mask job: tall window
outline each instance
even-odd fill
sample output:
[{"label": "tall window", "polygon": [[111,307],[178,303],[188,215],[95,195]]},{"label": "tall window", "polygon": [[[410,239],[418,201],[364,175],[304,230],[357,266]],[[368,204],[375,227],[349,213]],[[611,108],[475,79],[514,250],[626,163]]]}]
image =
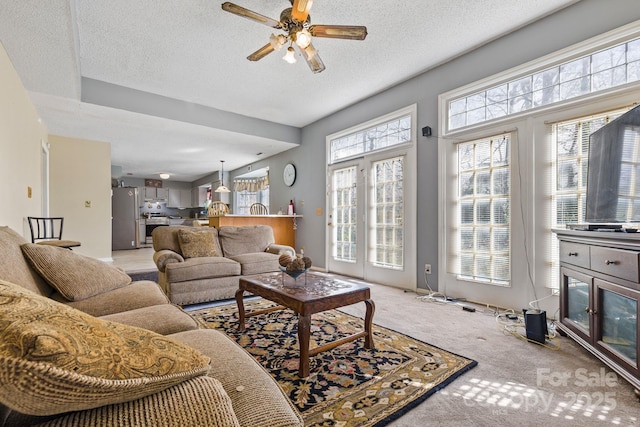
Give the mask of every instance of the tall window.
[{"label": "tall window", "polygon": [[357,227],[357,189],[356,185],[357,181],[357,168],[354,166],[342,169],[333,172],[332,195],[333,216],[335,224],[333,228],[333,239],[334,243],[332,256],[337,259],[343,262],[355,262],[357,255],[356,233]]},{"label": "tall window", "polygon": [[459,211],[458,224],[459,256],[457,269],[459,278],[504,286],[509,285],[510,273],[510,134],[505,134],[490,138],[461,143],[457,146],[458,158],[458,174],[459,190],[458,197]]},{"label": "tall window", "polygon": [[375,217],[370,224],[373,243],[370,259],[375,265],[398,269],[404,266],[403,254],[404,226],[403,222],[404,218],[404,157],[398,157],[373,163],[372,178],[372,207],[375,211]]},{"label": "tall window", "polygon": [[587,182],[587,177],[589,142],[589,135],[622,114],[625,111],[616,111],[603,114],[581,118],[574,120],[562,122],[553,125],[552,139],[555,155],[555,183],[553,197],[554,216],[553,214],[554,227],[572,224],[585,223],[585,205]]}]

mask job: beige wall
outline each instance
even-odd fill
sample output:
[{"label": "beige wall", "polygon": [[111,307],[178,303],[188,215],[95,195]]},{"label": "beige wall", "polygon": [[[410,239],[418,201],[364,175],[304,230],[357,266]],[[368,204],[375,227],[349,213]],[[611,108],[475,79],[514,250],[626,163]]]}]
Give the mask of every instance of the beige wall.
[{"label": "beige wall", "polygon": [[[2,206],[0,213],[0,225],[9,226],[30,241],[30,235],[26,217],[42,215],[42,145],[49,143],[49,206],[51,215],[66,217],[63,237],[81,241],[83,246],[74,250],[82,254],[103,259],[111,259],[111,182],[110,147],[109,143],[73,139],[49,135],[29,97],[3,46],[0,44],[0,196]],[[85,208],[85,201],[91,201],[91,208]],[[28,197],[28,187],[32,188],[32,196]]]},{"label": "beige wall", "polygon": [[[9,59],[4,47],[0,43],[0,198],[2,205],[0,212],[0,225],[6,225],[30,239],[26,216],[41,215],[42,184],[41,179],[41,160],[42,144],[47,142],[47,129],[39,121],[39,116]],[[32,196],[28,196],[28,187],[32,188]]]},{"label": "beige wall", "polygon": [[[63,237],[81,242],[82,246],[73,250],[86,255],[103,259],[111,259],[111,176],[110,143],[76,139],[53,135],[49,135],[50,153],[50,216],[63,216],[65,220]],[[86,201],[90,203],[90,207],[85,206]]]}]

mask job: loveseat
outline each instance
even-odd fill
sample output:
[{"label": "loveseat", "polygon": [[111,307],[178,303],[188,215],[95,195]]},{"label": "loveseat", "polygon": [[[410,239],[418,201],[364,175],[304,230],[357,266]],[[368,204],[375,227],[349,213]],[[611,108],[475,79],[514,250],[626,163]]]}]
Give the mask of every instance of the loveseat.
[{"label": "loveseat", "polygon": [[301,417],[272,378],[250,355],[221,332],[200,328],[190,315],[170,302],[156,283],[149,281],[134,281],[122,271],[104,262],[63,249],[29,243],[9,227],[0,227],[0,406],[0,426],[299,426],[303,425]]},{"label": "loveseat", "polygon": [[153,259],[158,269],[158,282],[171,301],[181,306],[199,303],[233,298],[238,287],[240,277],[248,275],[279,271],[278,259],[281,254],[295,255],[295,251],[292,247],[275,243],[273,229],[265,224],[254,226],[222,226],[219,230],[213,227],[195,227],[179,226],[157,227],[152,232],[154,255]]}]

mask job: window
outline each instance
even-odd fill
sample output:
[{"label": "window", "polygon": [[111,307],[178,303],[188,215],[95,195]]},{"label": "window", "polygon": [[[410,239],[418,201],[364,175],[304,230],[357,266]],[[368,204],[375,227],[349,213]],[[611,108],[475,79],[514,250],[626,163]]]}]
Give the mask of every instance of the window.
[{"label": "window", "polygon": [[338,161],[394,146],[411,142],[412,130],[412,114],[403,110],[397,114],[393,114],[384,121],[363,128],[351,133],[341,135],[335,139],[331,139],[329,149],[330,157],[330,165]]},{"label": "window", "polygon": [[553,191],[553,227],[575,224],[584,223],[585,219],[585,205],[587,182],[587,177],[589,142],[589,135],[622,114],[624,110],[607,113],[558,123],[552,126],[552,143],[554,147],[555,161],[555,185]]},{"label": "window", "polygon": [[524,112],[535,108],[552,104],[580,96],[613,88],[628,83],[640,81],[640,38],[611,47],[528,74],[472,94],[453,99],[448,103],[448,128],[452,130]]},{"label": "window", "polygon": [[489,138],[461,143],[457,145],[458,161],[458,202],[459,206],[458,225],[459,254],[457,270],[459,278],[504,286],[509,285],[510,275],[510,134],[506,134]]},{"label": "window", "polygon": [[237,214],[242,215],[250,215],[250,206],[254,203],[263,203],[269,210],[269,179],[267,174],[266,176],[254,178],[246,178],[234,179],[233,189],[234,191],[234,207],[233,211]]}]

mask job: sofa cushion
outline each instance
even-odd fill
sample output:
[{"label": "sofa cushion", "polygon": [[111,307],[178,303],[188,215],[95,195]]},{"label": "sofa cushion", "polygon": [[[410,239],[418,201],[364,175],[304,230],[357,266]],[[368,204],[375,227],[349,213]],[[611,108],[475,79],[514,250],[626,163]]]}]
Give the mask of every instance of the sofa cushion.
[{"label": "sofa cushion", "polygon": [[21,245],[23,253],[32,266],[46,281],[68,300],[77,301],[108,291],[128,285],[132,280],[125,272],[100,260],[79,254],[64,248],[28,243]]},{"label": "sofa cushion", "polygon": [[260,252],[264,252],[274,241],[273,229],[269,226],[261,225],[255,226],[226,226],[220,227],[219,234],[220,243],[225,257],[230,257],[242,254]]},{"label": "sofa cushion", "polygon": [[79,301],[68,301],[63,296],[58,293],[54,293],[50,298],[96,317],[133,310],[139,308],[165,304],[169,302],[168,298],[156,282],[143,280],[133,282],[127,286],[93,296]]},{"label": "sofa cushion", "polygon": [[175,340],[147,330],[99,319],[21,288],[8,282],[0,281],[0,383],[0,402],[19,412],[32,415],[48,415],[97,407],[137,399],[157,392],[190,378],[204,374],[209,370],[210,359],[198,351]]},{"label": "sofa cushion", "polygon": [[0,262],[0,279],[19,285],[24,288],[45,296],[50,296],[54,291],[36,271],[30,265],[25,258],[20,246],[28,242],[22,236],[7,226],[0,226],[0,253],[2,253],[2,262]]},{"label": "sofa cushion", "polygon": [[195,230],[185,229],[180,229],[178,232],[178,239],[181,251],[184,258],[209,257],[214,257],[218,256],[215,245],[215,238],[213,234],[206,229],[203,230],[199,229]]},{"label": "sofa cushion", "polygon": [[168,282],[180,282],[203,279],[233,276],[241,275],[241,267],[239,263],[230,259],[221,257],[200,257],[186,259],[184,262],[167,264],[165,268],[166,278]]},{"label": "sofa cushion", "polygon": [[[201,329],[172,334],[171,337],[191,346],[212,357],[213,361],[209,375],[219,380],[222,384],[232,400],[235,414],[242,426],[303,427],[304,423],[299,413],[271,375],[244,349],[222,332],[210,329]],[[261,403],[268,404],[268,409],[262,410],[256,410],[256,406]],[[268,401],[264,399],[268,395]]]},{"label": "sofa cushion", "polygon": [[279,255],[265,252],[260,252],[256,253],[250,253],[229,257],[231,259],[241,264],[241,275],[247,275],[265,273],[269,272],[280,271],[279,266]]},{"label": "sofa cushion", "polygon": [[195,427],[209,426],[222,427],[241,427],[234,413],[231,400],[219,381],[209,376],[199,376],[149,396],[130,402],[102,406],[97,408],[59,415],[54,418],[29,416],[11,411],[6,422],[6,426],[28,426],[37,425],[38,427],[83,426],[97,427],[130,426]]}]

